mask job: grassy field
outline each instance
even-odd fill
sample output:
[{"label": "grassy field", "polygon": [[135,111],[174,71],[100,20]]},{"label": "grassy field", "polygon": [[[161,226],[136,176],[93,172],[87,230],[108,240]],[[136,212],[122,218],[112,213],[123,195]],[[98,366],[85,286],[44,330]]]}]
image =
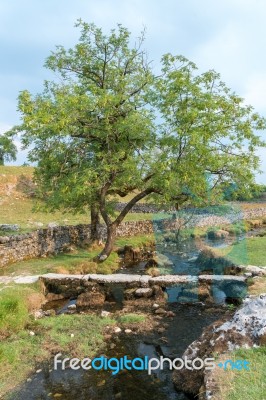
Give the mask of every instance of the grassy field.
[{"label": "grassy field", "polygon": [[266,363],[266,346],[259,347],[261,348],[244,349],[240,349],[234,352],[222,356],[222,358],[218,360],[225,361],[226,359],[239,360],[244,360],[248,361],[250,370],[233,370],[229,369],[225,371],[221,369],[216,369],[214,375],[220,389],[220,393],[213,397],[214,400],[242,400],[244,399],[265,400],[266,396],[266,371],[265,367]]},{"label": "grassy field", "polygon": [[[53,213],[42,211],[34,211],[37,205],[37,201],[35,199],[27,197],[18,187],[19,180],[22,175],[28,178],[32,178],[34,167],[24,167],[0,166],[0,223],[7,224],[18,224],[21,228],[20,232],[28,232],[41,227],[47,227],[48,223],[54,222],[60,225],[69,225],[86,224],[90,223],[90,215],[89,211],[83,214],[74,214],[60,210]],[[153,218],[152,214],[130,213],[126,216],[125,221],[130,221],[148,219],[152,219]],[[126,202],[130,200],[134,195],[133,193],[123,198],[118,198],[119,201]]]},{"label": "grassy field", "polygon": [[244,240],[237,242],[233,245],[225,248],[218,251],[221,255],[225,256],[237,264],[243,265],[247,265],[266,266],[266,237],[257,237],[253,238],[245,238]]}]

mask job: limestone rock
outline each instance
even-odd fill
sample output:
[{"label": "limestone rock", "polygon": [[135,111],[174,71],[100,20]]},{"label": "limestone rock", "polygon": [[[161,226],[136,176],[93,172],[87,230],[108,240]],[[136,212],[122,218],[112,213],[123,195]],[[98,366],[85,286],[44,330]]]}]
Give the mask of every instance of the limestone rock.
[{"label": "limestone rock", "polygon": [[247,273],[251,273],[253,277],[254,276],[261,276],[266,275],[266,268],[250,265],[249,265],[245,267],[245,271],[246,269]]},{"label": "limestone rock", "polygon": [[140,288],[135,291],[136,298],[137,297],[143,297],[147,298],[152,296],[153,292],[152,288]]},{"label": "limestone rock", "polygon": [[89,291],[91,292],[86,292],[82,293],[78,296],[76,304],[77,306],[77,308],[83,308],[92,307],[101,306],[104,304],[105,298],[105,294],[101,291],[94,291],[96,292]]},{"label": "limestone rock", "polygon": [[[250,347],[263,343],[266,331],[266,293],[257,297],[248,297],[244,302],[242,306],[229,321],[217,321],[205,329],[199,339],[190,344],[183,354],[182,358],[187,357],[188,361],[198,357],[202,359],[207,357],[211,357],[216,353],[220,354],[224,352],[229,352],[235,349],[243,347]],[[203,389],[204,377],[205,369],[197,370],[188,370],[185,368],[173,372],[173,381],[177,390],[182,391],[195,396]]]},{"label": "limestone rock", "polygon": [[225,230],[219,229],[221,230],[215,230],[217,231],[212,230],[208,232],[208,238],[213,239],[218,239],[225,238],[229,236],[229,232]]}]

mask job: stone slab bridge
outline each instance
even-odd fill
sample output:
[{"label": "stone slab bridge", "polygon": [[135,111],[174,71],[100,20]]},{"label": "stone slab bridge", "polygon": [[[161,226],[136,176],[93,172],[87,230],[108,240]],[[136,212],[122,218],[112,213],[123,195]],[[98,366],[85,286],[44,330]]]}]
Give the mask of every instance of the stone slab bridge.
[{"label": "stone slab bridge", "polygon": [[198,297],[199,301],[212,300],[212,289],[214,286],[224,292],[226,297],[231,298],[243,297],[243,291],[246,295],[246,276],[220,275],[201,275],[197,276],[185,275],[164,275],[157,277],[152,277],[148,275],[118,274],[105,275],[101,274],[75,275],[59,274],[50,273],[39,277],[44,295],[48,301],[64,299],[77,298],[77,308],[90,307],[102,305],[106,301],[114,301],[119,293],[123,300],[133,300],[143,298],[148,298],[156,300],[167,300],[167,288],[178,287],[183,291],[194,290]]}]

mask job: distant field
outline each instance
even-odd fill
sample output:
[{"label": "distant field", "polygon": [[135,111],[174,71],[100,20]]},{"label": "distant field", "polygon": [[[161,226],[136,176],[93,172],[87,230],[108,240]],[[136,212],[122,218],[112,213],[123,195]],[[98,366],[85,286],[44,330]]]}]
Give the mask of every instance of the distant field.
[{"label": "distant field", "polygon": [[[39,227],[46,227],[49,222],[54,222],[60,225],[68,225],[85,224],[90,223],[90,213],[74,215],[70,212],[64,213],[63,210],[52,213],[51,212],[47,213],[42,211],[33,212],[33,208],[36,202],[34,199],[28,197],[20,190],[18,190],[17,185],[22,174],[28,178],[32,177],[34,171],[34,167],[13,166],[0,166],[0,224],[19,224],[21,228],[21,232],[26,232],[31,231]],[[125,221],[138,220],[153,219],[154,214],[130,213],[126,216]],[[266,207],[266,203],[235,203],[245,209]],[[127,202],[135,195],[131,193],[131,194],[118,200],[122,202]]]},{"label": "distant field", "polygon": [[[17,184],[21,175],[31,178],[34,170],[34,167],[0,166],[0,224],[19,224],[23,233],[38,228],[42,223],[45,228],[49,222],[54,222],[60,225],[68,225],[85,224],[90,223],[90,215],[89,211],[84,214],[73,215],[72,213],[62,211],[58,211],[54,213],[48,213],[41,211],[33,212],[33,208],[36,202],[34,199],[29,198],[17,189]],[[152,215],[151,214],[129,213],[125,219],[125,221],[136,220],[151,219]],[[122,202],[127,202],[134,196],[132,195],[118,199]]]}]

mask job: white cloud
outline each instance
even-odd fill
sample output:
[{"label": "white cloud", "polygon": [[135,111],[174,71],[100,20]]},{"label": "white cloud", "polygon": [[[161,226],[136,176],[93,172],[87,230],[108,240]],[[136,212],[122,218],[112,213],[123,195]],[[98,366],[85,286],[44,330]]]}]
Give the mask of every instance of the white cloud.
[{"label": "white cloud", "polygon": [[245,93],[244,96],[247,103],[250,104],[255,107],[256,110],[266,115],[266,72],[264,73],[259,73],[255,75],[251,75],[248,80],[244,86]]},{"label": "white cloud", "polygon": [[[14,0],[7,2],[0,2],[0,12],[1,20],[0,31],[1,49],[0,86],[1,90],[0,101],[1,116],[0,127],[4,124],[12,126],[18,122],[17,103],[18,92],[24,88],[36,93],[42,91],[42,82],[47,76],[47,72],[42,66],[45,59],[58,43],[70,48],[77,40],[80,31],[74,28],[75,21],[79,18],[89,22],[94,22],[107,32],[118,23],[125,25],[132,33],[135,38],[145,25],[147,29],[147,38],[145,46],[151,59],[157,63],[163,53],[170,52],[183,55],[197,63],[201,70],[207,70],[212,68],[221,73],[221,79],[266,117],[266,105],[263,97],[266,92],[266,54],[264,50],[266,46],[266,0],[225,0],[221,1],[205,0],[189,0],[185,1],[167,0],[163,2],[136,0],[129,1],[119,0],[75,0],[48,0],[44,1],[28,0],[20,1]],[[263,149],[259,154],[266,159]],[[264,160],[262,164],[264,171],[266,166]],[[20,150],[19,158],[24,153]]]}]

